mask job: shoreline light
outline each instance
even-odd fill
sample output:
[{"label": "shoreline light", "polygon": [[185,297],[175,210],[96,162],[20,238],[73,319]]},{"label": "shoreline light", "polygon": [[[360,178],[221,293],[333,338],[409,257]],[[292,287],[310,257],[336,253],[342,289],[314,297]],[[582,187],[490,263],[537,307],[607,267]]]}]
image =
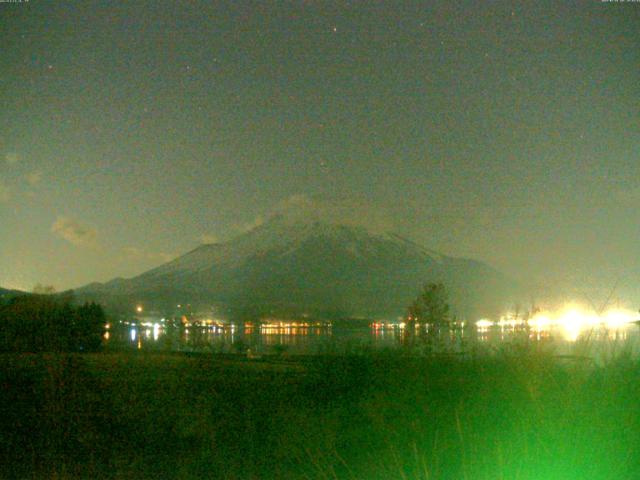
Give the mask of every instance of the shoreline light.
[{"label": "shoreline light", "polygon": [[481,319],[476,322],[476,327],[481,328],[488,328],[494,325],[494,322],[490,320],[486,319]]}]

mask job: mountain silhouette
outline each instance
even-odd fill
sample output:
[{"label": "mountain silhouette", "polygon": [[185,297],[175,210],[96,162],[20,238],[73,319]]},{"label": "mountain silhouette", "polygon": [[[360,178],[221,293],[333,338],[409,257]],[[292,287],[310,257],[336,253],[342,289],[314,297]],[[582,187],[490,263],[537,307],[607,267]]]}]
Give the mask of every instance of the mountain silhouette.
[{"label": "mountain silhouette", "polygon": [[471,319],[483,315],[494,315],[512,305],[519,289],[514,282],[493,268],[476,260],[445,256],[392,233],[375,234],[364,228],[317,222],[290,221],[278,215],[267,222],[227,242],[203,245],[171,261],[131,279],[118,278],[103,284],[94,283],[75,291],[79,297],[109,304],[128,305],[143,301],[156,309],[167,310],[178,304],[190,304],[201,309],[212,305],[234,318],[270,315],[308,315],[316,317],[345,317],[390,318],[402,315],[423,284],[430,282],[443,282],[448,290],[453,312],[462,317]]}]

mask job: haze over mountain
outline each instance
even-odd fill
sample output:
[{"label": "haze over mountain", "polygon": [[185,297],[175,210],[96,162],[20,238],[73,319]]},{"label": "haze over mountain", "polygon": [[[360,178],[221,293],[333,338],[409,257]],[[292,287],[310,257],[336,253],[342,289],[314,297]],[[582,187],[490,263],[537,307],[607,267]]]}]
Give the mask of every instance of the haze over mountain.
[{"label": "haze over mountain", "polygon": [[464,316],[494,314],[513,303],[518,288],[507,277],[485,264],[474,260],[445,256],[391,233],[374,234],[364,228],[317,222],[304,222],[279,215],[228,242],[203,245],[171,261],[131,279],[118,278],[104,284],[94,283],[75,291],[80,297],[95,299],[114,305],[131,305],[143,301],[151,308],[165,310],[174,307],[176,303],[189,303],[195,306],[214,305],[222,312],[237,317],[307,314],[320,317],[394,317],[402,314],[425,282],[442,280],[449,289],[452,305],[457,314]]}]

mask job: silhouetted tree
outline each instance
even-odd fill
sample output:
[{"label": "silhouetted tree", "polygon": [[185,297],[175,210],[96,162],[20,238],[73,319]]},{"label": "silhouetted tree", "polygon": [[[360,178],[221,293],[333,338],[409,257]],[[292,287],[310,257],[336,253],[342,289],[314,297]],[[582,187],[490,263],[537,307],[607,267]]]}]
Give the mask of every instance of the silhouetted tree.
[{"label": "silhouetted tree", "polygon": [[106,322],[106,317],[104,311],[100,305],[93,303],[86,303],[76,309],[72,317],[71,336],[74,350],[85,351],[97,351],[100,347]]},{"label": "silhouetted tree", "polygon": [[445,287],[442,283],[429,283],[424,286],[422,291],[408,308],[408,313],[407,320],[409,324],[421,323],[438,324],[447,323],[450,319],[450,307],[447,300],[447,295]]}]

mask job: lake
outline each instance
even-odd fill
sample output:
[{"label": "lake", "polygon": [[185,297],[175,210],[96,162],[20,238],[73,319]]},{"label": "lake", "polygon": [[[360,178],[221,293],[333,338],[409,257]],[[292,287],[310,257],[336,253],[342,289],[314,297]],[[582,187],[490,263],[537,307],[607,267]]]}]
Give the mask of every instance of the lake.
[{"label": "lake", "polygon": [[158,319],[158,321],[112,327],[105,335],[105,343],[108,349],[131,349],[167,351],[230,353],[245,353],[251,355],[287,354],[291,355],[333,353],[356,353],[368,349],[399,348],[410,344],[419,349],[443,353],[460,354],[483,350],[489,352],[520,345],[529,345],[561,355],[588,356],[600,361],[620,352],[628,352],[633,355],[640,353],[640,328],[635,322],[616,325],[560,325],[500,324],[491,322],[447,328],[431,329],[419,327],[412,333],[402,324],[356,322],[353,326],[345,322],[335,324],[318,324],[282,321],[263,325],[243,324],[180,327],[166,326]]}]

